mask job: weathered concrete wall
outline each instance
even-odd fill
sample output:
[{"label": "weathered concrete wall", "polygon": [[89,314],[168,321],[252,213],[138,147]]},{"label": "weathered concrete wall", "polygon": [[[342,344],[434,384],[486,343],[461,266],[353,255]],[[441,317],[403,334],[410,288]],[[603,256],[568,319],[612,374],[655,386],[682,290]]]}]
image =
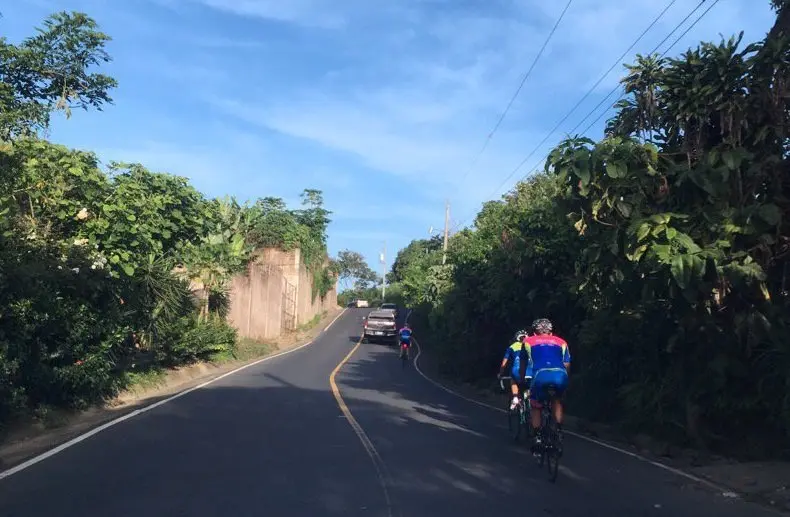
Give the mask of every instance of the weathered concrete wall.
[{"label": "weathered concrete wall", "polygon": [[337,306],[337,297],[336,286],[322,299],[318,296],[313,299],[312,292],[313,276],[302,263],[299,250],[285,251],[267,248],[256,253],[256,259],[250,264],[247,275],[240,275],[233,279],[231,287],[231,308],[227,319],[239,332],[240,336],[259,340],[275,338],[312,320],[315,316]]},{"label": "weathered concrete wall", "polygon": [[282,332],[283,324],[284,296],[283,296],[285,280],[282,270],[272,265],[255,263],[251,263],[248,268],[248,274],[236,276],[233,280],[231,286],[231,304],[228,320],[239,332],[241,336],[259,340],[279,337]]}]

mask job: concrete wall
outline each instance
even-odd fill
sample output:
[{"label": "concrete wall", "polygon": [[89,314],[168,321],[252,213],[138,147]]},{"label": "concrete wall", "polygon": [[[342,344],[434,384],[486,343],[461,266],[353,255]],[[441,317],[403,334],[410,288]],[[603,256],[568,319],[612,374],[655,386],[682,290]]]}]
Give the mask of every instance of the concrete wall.
[{"label": "concrete wall", "polygon": [[282,333],[283,321],[282,315],[284,298],[283,294],[285,279],[282,272],[279,268],[265,264],[251,263],[248,267],[248,274],[236,276],[232,281],[231,288],[231,305],[227,320],[239,331],[240,336],[261,340],[278,337]]},{"label": "concrete wall", "polygon": [[313,276],[301,262],[300,250],[294,250],[286,252],[278,249],[263,249],[256,253],[256,259],[249,265],[247,274],[238,276],[233,279],[230,290],[231,304],[228,320],[239,332],[240,336],[259,340],[275,338],[308,322],[316,316],[337,306],[337,295],[336,286],[322,299],[317,296],[313,299],[312,294]]}]

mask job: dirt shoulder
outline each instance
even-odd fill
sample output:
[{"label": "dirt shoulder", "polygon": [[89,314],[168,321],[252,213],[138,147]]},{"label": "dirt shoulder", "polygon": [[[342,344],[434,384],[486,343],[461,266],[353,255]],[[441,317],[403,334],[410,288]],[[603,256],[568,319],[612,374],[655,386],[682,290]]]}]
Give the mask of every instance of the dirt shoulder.
[{"label": "dirt shoulder", "polygon": [[319,321],[307,329],[302,329],[267,343],[258,343],[247,341],[240,343],[237,355],[238,359],[219,363],[200,363],[167,371],[143,384],[133,387],[105,405],[80,412],[58,412],[41,421],[20,425],[11,430],[0,445],[0,471],[10,468],[105,423],[191,388],[261,358],[291,349],[315,338],[344,310],[339,307],[324,314]]},{"label": "dirt shoulder", "polygon": [[[744,498],[786,513],[790,514],[790,462],[741,462],[701,451],[676,447],[646,435],[626,433],[618,428],[567,415],[565,424],[566,428],[575,432],[637,454],[647,459],[665,464],[711,482]],[[465,397],[496,407],[505,407],[507,397],[498,392],[498,387],[493,379],[491,385],[486,387],[455,382],[440,374],[431,358],[430,351],[423,348],[419,360],[419,368],[428,376]]]}]

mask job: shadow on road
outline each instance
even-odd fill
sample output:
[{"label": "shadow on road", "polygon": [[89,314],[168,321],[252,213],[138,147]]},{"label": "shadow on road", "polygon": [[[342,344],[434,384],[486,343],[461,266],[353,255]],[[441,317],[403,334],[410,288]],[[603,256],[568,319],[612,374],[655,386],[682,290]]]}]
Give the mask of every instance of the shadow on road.
[{"label": "shadow on road", "polygon": [[[334,364],[316,366],[303,354],[280,359],[224,379],[121,424],[10,478],[0,481],[0,514],[4,517],[83,517],[87,515],[120,517],[221,516],[349,516],[384,517],[388,515],[380,483],[370,457],[334,399],[327,377]],[[514,511],[538,516],[577,517],[605,516],[742,517],[767,515],[739,502],[725,501],[682,485],[677,479],[654,468],[580,443],[570,442],[558,484],[551,484],[524,447],[514,446],[508,437],[505,416],[455,399],[427,383],[413,368],[401,368],[396,349],[377,345],[363,345],[336,378],[343,398],[386,465],[392,484],[390,489],[397,517],[476,517]],[[344,336],[331,344],[321,343],[336,355],[345,354],[350,342]]]}]

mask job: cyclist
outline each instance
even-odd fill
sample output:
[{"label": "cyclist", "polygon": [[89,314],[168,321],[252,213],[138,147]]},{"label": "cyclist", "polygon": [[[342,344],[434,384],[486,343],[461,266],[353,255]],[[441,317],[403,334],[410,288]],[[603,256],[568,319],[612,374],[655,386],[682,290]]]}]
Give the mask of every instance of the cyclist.
[{"label": "cyclist", "polygon": [[558,396],[554,403],[553,412],[559,429],[561,429],[563,420],[563,407],[561,397],[568,385],[568,373],[571,361],[571,357],[567,342],[563,339],[553,334],[553,325],[548,319],[542,318],[535,321],[532,326],[534,334],[524,339],[529,357],[533,364],[533,375],[530,398],[531,404],[531,422],[535,439],[534,446],[539,445],[540,441],[537,431],[541,424],[541,415],[542,401],[547,399],[546,387],[550,385],[554,386]]},{"label": "cyclist", "polygon": [[401,350],[401,354],[405,353],[410,348],[411,344],[412,331],[410,326],[408,323],[404,323],[404,327],[400,329],[399,334],[399,341]]},{"label": "cyclist", "polygon": [[500,368],[499,377],[504,377],[506,367],[509,362],[510,366],[511,388],[512,395],[511,410],[515,409],[519,401],[519,396],[520,388],[528,392],[530,382],[532,378],[532,363],[528,357],[528,353],[524,340],[528,335],[527,330],[520,330],[515,334],[513,343],[509,345],[505,352]]}]

